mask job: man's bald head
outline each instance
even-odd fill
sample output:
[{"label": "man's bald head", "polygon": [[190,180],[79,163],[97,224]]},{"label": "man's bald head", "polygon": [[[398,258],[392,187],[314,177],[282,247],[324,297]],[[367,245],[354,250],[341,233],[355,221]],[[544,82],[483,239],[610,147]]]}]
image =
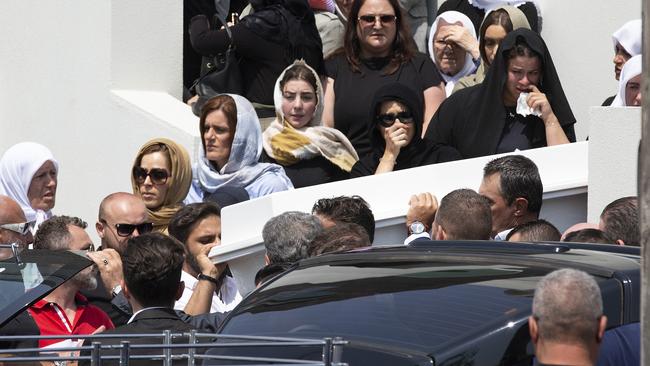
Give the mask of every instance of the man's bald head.
[{"label": "man's bald head", "polygon": [[109,195],[103,199],[99,207],[98,220],[96,224],[96,229],[102,242],[102,247],[115,249],[121,254],[125,248],[126,242],[130,237],[140,235],[137,229],[131,235],[124,237],[118,235],[116,229],[116,224],[121,224],[138,225],[149,221],[146,207],[141,198],[130,193],[122,192],[118,192]]},{"label": "man's bald head", "polygon": [[0,224],[24,223],[26,220],[24,213],[22,209],[18,203],[8,196],[0,195]]},{"label": "man's bald head", "polygon": [[[23,211],[19,204],[8,196],[0,195],[0,225],[25,223],[26,219]],[[24,235],[14,230],[4,228],[0,228],[0,244],[5,244],[16,243],[22,245],[26,245],[32,243],[33,239],[31,232],[28,232]],[[4,250],[0,250],[0,258],[6,258],[12,255],[11,251]]]}]

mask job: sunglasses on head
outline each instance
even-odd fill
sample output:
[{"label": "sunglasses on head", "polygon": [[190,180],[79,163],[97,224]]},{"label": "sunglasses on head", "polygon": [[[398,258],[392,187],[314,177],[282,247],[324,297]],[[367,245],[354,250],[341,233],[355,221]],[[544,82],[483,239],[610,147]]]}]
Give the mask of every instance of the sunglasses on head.
[{"label": "sunglasses on head", "polygon": [[0,229],[1,228],[12,231],[16,233],[24,236],[28,234],[33,226],[34,222],[23,222],[25,223],[20,223],[4,224],[0,225]]},{"label": "sunglasses on head", "polygon": [[391,14],[381,14],[377,15],[371,14],[363,15],[358,17],[359,23],[363,26],[370,26],[375,24],[378,19],[382,25],[387,25],[392,23],[396,21],[396,16]]},{"label": "sunglasses on head", "polygon": [[169,173],[165,169],[155,168],[149,170],[139,167],[133,167],[133,176],[135,180],[138,184],[143,184],[148,176],[151,178],[151,183],[158,185],[162,185],[166,183],[169,177]]},{"label": "sunglasses on head", "polygon": [[414,121],[413,116],[411,112],[400,112],[396,114],[389,113],[385,114],[381,114],[376,117],[376,120],[384,127],[389,127],[394,124],[396,119],[399,119],[403,123],[413,123]]},{"label": "sunglasses on head", "polygon": [[[135,225],[133,224],[125,224],[119,223],[114,225],[117,235],[121,237],[126,237],[131,236],[137,228],[139,234],[143,234],[151,232],[153,229],[153,223],[144,223]],[[103,219],[98,220],[107,225],[109,224]]]}]

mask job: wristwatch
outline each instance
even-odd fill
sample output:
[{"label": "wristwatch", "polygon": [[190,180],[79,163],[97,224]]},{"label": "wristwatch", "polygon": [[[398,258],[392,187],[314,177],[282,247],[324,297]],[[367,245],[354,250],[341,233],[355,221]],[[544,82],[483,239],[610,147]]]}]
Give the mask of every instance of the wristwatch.
[{"label": "wristwatch", "polygon": [[208,275],[202,274],[204,273],[199,273],[199,274],[197,277],[198,280],[205,280],[209,281],[213,283],[218,286],[219,288],[220,284],[218,279]]},{"label": "wristwatch", "polygon": [[423,233],[426,229],[425,225],[421,222],[419,221],[415,221],[411,223],[409,227],[409,232],[411,235],[415,234],[419,234]]},{"label": "wristwatch", "polygon": [[120,284],[115,285],[111,291],[111,293],[112,297],[116,297],[122,290],[122,288]]}]

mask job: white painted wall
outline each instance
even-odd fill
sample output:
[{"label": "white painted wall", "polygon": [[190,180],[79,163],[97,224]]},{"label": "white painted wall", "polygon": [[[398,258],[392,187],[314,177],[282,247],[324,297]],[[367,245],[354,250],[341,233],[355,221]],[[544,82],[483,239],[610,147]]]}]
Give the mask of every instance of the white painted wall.
[{"label": "white painted wall", "polygon": [[598,223],[600,214],[606,205],[618,198],[637,195],[637,181],[638,149],[641,136],[641,108],[626,107],[614,108],[592,107],[590,111],[591,122],[589,142],[590,146],[589,161],[589,187],[588,216],[589,222]]},{"label": "white painted wall", "polygon": [[[536,0],[541,7],[543,19],[542,36],[548,45],[565,92],[577,121],[575,127],[578,140],[584,140],[589,134],[589,107],[600,106],[607,97],[616,94],[618,82],[614,79],[613,64],[613,48],[610,35],[628,20],[641,18],[641,0],[572,0],[568,1],[552,0]],[[439,6],[444,1],[438,1]]]},{"label": "white painted wall", "polygon": [[[107,0],[65,0],[49,1],[27,0],[0,0],[0,34],[4,35],[0,48],[0,153],[19,141],[32,140],[48,145],[60,163],[59,184],[55,213],[81,216],[92,225],[96,219],[99,202],[107,194],[117,191],[130,191],[130,167],[136,152],[143,143],[152,137],[170,137],[192,150],[198,133],[198,119],[176,99],[181,93],[182,2],[168,0],[111,1]],[[158,91],[153,93],[139,91],[123,92],[111,89],[136,89]],[[97,239],[92,228],[89,232]],[[137,108],[134,102],[143,104]]]},{"label": "white painted wall", "polygon": [[[342,195],[361,195],[369,204],[376,219],[376,232],[374,245],[393,245],[402,243],[406,236],[405,217],[410,196],[422,192],[432,192],[440,199],[454,189],[467,188],[478,190],[483,174],[483,167],[496,155],[454,162],[432,165],[375,176],[370,176],[279,193],[224,208],[222,215],[222,245],[211,250],[211,258],[219,263],[228,261],[241,291],[246,292],[253,288],[254,275],[263,264],[264,247],[261,234],[263,226],[269,218],[291,210],[309,212],[317,199]],[[577,143],[520,152],[537,163],[544,186],[544,199],[540,218],[548,219],[562,231],[577,222],[585,222],[587,215],[587,163],[589,146],[587,142]]]}]

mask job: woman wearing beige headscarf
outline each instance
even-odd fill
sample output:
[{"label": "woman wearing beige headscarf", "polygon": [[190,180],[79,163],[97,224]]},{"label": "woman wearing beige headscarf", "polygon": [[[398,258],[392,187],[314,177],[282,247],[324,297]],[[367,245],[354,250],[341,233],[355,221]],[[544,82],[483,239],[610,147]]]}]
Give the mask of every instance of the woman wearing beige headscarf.
[{"label": "woman wearing beige headscarf", "polygon": [[516,29],[521,28],[531,29],[528,21],[525,15],[520,9],[513,6],[502,6],[488,13],[485,18],[479,30],[479,49],[481,56],[481,63],[475,74],[468,75],[460,79],[455,85],[452,93],[464,88],[482,83],[487,73],[489,67],[494,59],[500,43],[507,34]]},{"label": "woman wearing beige headscarf", "polygon": [[143,200],[147,208],[149,216],[154,225],[154,230],[167,233],[167,225],[178,209],[183,206],[182,202],[189,190],[192,176],[190,158],[185,148],[166,138],[155,138],[142,146],[137,155],[133,165],[131,179],[134,194],[139,195]]}]

